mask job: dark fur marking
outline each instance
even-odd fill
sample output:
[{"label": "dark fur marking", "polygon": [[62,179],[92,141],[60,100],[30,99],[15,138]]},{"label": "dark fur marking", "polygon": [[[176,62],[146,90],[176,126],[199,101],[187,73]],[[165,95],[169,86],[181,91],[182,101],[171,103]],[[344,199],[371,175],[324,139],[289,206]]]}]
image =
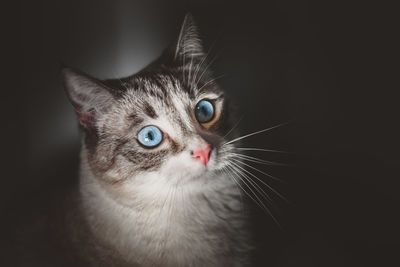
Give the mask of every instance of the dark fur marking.
[{"label": "dark fur marking", "polygon": [[167,76],[161,75],[157,75],[153,77],[152,81],[155,85],[155,87],[162,91],[164,93],[166,93],[165,82],[163,79],[172,80],[168,77],[167,79]]},{"label": "dark fur marking", "polygon": [[145,120],[144,119],[140,117],[136,114],[131,114],[130,116],[129,114],[129,118],[131,119],[133,125],[136,125],[141,123]]},{"label": "dark fur marking", "polygon": [[126,151],[122,151],[122,155],[131,162],[135,164],[137,166],[135,166],[138,171],[151,171],[159,169],[163,161],[168,153],[168,150],[163,150],[155,152],[141,152],[130,150]]},{"label": "dark fur marking", "polygon": [[197,125],[195,124],[199,124],[195,116],[194,111],[192,106],[186,106],[186,111],[189,115],[193,123],[193,124]]},{"label": "dark fur marking", "polygon": [[[109,169],[114,165],[116,156],[120,153],[118,153],[125,144],[129,142],[129,140],[125,139],[118,139],[113,141],[109,140],[106,142],[110,144],[106,149],[100,145],[93,154],[89,154],[90,161],[90,165],[91,164],[95,165],[97,170],[101,172],[104,172]],[[100,157],[97,156],[100,155]]]},{"label": "dark fur marking", "polygon": [[146,114],[147,115],[152,118],[153,118],[153,119],[158,117],[158,116],[155,111],[153,107],[147,102],[145,102],[144,105],[143,110]]},{"label": "dark fur marking", "polygon": [[177,113],[177,116],[174,116],[174,119],[177,124],[179,124],[179,125],[181,129],[184,134],[188,134],[189,133],[189,129],[185,124],[180,116]]},{"label": "dark fur marking", "polygon": [[173,140],[171,140],[171,150],[173,154],[177,154],[183,151],[186,147],[184,146],[179,145],[178,143]]}]

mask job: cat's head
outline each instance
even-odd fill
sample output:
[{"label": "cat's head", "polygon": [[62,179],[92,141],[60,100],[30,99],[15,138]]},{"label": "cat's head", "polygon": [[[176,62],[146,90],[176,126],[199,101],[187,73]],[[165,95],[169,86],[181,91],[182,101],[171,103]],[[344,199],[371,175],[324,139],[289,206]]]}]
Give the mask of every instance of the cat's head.
[{"label": "cat's head", "polygon": [[83,161],[87,162],[87,167],[98,180],[107,184],[122,187],[126,184],[144,187],[151,192],[151,187],[182,186],[193,184],[213,182],[226,167],[229,155],[233,148],[232,144],[226,144],[226,136],[233,127],[228,98],[216,83],[209,69],[209,59],[204,51],[195,25],[190,15],[187,15],[177,40],[173,47],[166,50],[162,56],[139,73],[123,79],[99,81],[77,71],[67,68],[63,70],[64,82],[68,96],[78,116],[83,133]]}]

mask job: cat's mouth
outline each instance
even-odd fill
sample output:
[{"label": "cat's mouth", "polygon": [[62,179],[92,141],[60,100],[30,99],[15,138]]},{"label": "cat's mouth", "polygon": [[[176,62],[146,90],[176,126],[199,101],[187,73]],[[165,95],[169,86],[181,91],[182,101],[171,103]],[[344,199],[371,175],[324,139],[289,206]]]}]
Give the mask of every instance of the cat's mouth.
[{"label": "cat's mouth", "polygon": [[160,171],[163,176],[170,180],[175,181],[178,183],[195,179],[201,179],[207,176],[207,174],[214,171],[216,167],[217,157],[217,151],[210,146],[206,146],[201,149],[192,151],[186,151],[175,157],[171,159],[162,167]]}]

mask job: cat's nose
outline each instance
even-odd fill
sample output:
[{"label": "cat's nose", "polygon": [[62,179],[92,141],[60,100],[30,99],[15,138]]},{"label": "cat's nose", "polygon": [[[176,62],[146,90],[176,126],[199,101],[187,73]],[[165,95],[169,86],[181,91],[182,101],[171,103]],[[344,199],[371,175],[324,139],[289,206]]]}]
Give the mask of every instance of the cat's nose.
[{"label": "cat's nose", "polygon": [[211,153],[212,149],[211,145],[207,144],[206,146],[201,149],[193,151],[191,151],[191,155],[194,160],[198,160],[199,161],[205,166],[206,166],[209,160]]}]

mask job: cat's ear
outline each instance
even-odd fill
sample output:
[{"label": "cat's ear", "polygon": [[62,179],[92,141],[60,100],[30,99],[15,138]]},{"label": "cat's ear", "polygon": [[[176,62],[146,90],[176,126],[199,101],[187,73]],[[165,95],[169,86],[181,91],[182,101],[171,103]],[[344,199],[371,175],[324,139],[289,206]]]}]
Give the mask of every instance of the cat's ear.
[{"label": "cat's ear", "polygon": [[98,116],[107,111],[112,105],[114,101],[114,96],[111,94],[109,89],[99,81],[79,71],[74,70],[70,68],[63,68],[61,73],[63,78],[64,86],[70,101],[73,106],[78,117],[81,125],[86,128],[91,128],[95,127],[95,121]]},{"label": "cat's ear", "polygon": [[174,60],[183,60],[200,59],[204,57],[204,52],[202,42],[199,34],[198,29],[194,21],[193,16],[189,13],[187,13],[184,19],[176,44],[174,54]]}]

